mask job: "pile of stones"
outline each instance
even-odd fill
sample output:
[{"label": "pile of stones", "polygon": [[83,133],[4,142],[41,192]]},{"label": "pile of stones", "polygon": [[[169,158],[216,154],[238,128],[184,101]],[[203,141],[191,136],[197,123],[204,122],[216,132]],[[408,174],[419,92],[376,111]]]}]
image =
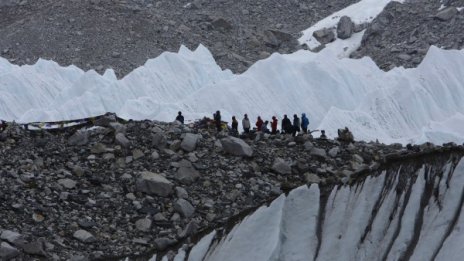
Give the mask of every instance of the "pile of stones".
[{"label": "pile of stones", "polygon": [[171,123],[148,121],[120,123],[109,117],[98,120],[93,127],[67,129],[53,133],[47,132],[28,131],[12,124],[0,136],[0,253],[1,260],[19,260],[37,258],[49,260],[85,260],[144,253],[150,250],[161,251],[178,242],[189,238],[201,230],[224,225],[232,217],[263,204],[292,188],[305,184],[318,183],[322,186],[352,183],[360,173],[376,170],[388,155],[414,153],[435,148],[434,144],[426,144],[416,150],[404,148],[399,144],[385,145],[374,142],[345,142],[313,138],[307,134],[297,136],[285,135],[252,134],[248,136],[233,137],[224,132],[218,133],[204,129],[195,129],[177,122]]}]

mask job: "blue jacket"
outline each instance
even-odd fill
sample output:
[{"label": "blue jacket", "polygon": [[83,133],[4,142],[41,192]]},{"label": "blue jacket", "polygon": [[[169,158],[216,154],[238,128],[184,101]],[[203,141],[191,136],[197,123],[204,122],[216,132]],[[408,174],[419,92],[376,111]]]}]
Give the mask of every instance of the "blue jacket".
[{"label": "blue jacket", "polygon": [[303,128],[307,128],[309,124],[309,122],[308,118],[307,118],[305,113],[302,114],[301,123],[301,127]]}]

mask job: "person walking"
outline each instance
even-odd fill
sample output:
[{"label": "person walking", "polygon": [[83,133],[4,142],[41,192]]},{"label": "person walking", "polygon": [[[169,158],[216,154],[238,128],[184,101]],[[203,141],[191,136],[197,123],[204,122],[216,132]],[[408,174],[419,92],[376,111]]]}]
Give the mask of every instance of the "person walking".
[{"label": "person walking", "polygon": [[273,135],[277,134],[277,129],[278,121],[276,117],[277,116],[273,116],[272,118],[271,127],[271,134],[275,134]]},{"label": "person walking", "polygon": [[296,136],[297,132],[300,132],[300,120],[297,115],[298,114],[294,114],[293,125],[292,135],[295,136]]},{"label": "person walking", "polygon": [[219,109],[214,115],[214,120],[216,127],[216,128],[219,133],[222,129],[221,122],[221,115]]},{"label": "person walking", "polygon": [[282,131],[283,131],[287,134],[293,133],[292,132],[292,124],[290,120],[285,113],[283,120],[282,121],[281,127]]},{"label": "person walking", "polygon": [[308,131],[309,119],[307,118],[305,113],[302,113],[301,122],[301,128],[303,133],[307,133]]},{"label": "person walking", "polygon": [[178,121],[183,124],[184,124],[184,116],[183,116],[181,111],[179,111],[177,116],[176,119]]},{"label": "person walking", "polygon": [[244,114],[244,117],[242,121],[242,126],[245,133],[249,133],[250,132],[250,128],[251,126],[250,121],[247,114]]},{"label": "person walking", "polygon": [[258,116],[256,124],[255,124],[257,128],[257,131],[261,131],[262,129],[263,123],[264,123],[260,116]]}]

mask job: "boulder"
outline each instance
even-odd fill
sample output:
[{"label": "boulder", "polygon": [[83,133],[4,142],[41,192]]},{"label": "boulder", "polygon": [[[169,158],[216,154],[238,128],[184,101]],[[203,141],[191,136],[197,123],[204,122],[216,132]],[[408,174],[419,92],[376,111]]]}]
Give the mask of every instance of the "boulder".
[{"label": "boulder", "polygon": [[131,146],[131,142],[129,141],[123,133],[117,133],[115,136],[115,140],[116,144],[117,144],[125,148],[129,148]]},{"label": "boulder", "polygon": [[335,34],[332,29],[324,28],[313,32],[313,35],[316,39],[318,41],[322,44],[326,44],[334,41],[335,39]]},{"label": "boulder", "polygon": [[340,150],[340,148],[338,147],[334,147],[330,149],[328,153],[332,158],[335,158],[338,154]]},{"label": "boulder", "polygon": [[200,174],[195,168],[191,167],[180,167],[177,172],[175,176],[175,178],[181,182],[182,183],[188,185],[192,184],[194,181],[200,177]]},{"label": "boulder", "polygon": [[82,131],[78,130],[80,131],[76,131],[72,136],[68,138],[68,144],[72,146],[81,146],[86,145],[89,141],[89,135],[87,131]]},{"label": "boulder", "polygon": [[141,173],[141,175],[136,182],[136,190],[142,192],[149,194],[156,195],[164,197],[168,196],[173,190],[173,185],[171,182],[161,175],[146,171],[145,171]]},{"label": "boulder", "polygon": [[159,149],[163,149],[165,148],[167,144],[167,140],[165,136],[161,133],[156,133],[152,135],[152,144],[155,148]]},{"label": "boulder", "polygon": [[90,148],[91,153],[96,154],[101,154],[107,152],[107,149],[105,145],[101,143],[95,143],[97,144],[93,145],[91,149]]},{"label": "boulder", "polygon": [[449,20],[455,16],[458,12],[457,8],[452,6],[445,8],[439,11],[435,16],[435,18],[442,21],[446,21]]},{"label": "boulder", "polygon": [[308,141],[304,143],[304,146],[305,150],[310,151],[314,148],[314,146],[312,142]]},{"label": "boulder", "polygon": [[135,222],[135,227],[136,225],[137,230],[144,232],[146,232],[150,230],[152,223],[152,221],[151,220],[147,218],[142,218],[144,219],[140,219]]},{"label": "boulder", "polygon": [[217,30],[221,30],[228,31],[232,29],[233,28],[232,24],[223,18],[218,18],[212,21],[212,23],[213,27]]},{"label": "boulder", "polygon": [[291,174],[291,168],[290,164],[286,162],[286,161],[281,158],[276,158],[273,164],[272,169],[273,170],[278,173],[281,174]]},{"label": "boulder", "polygon": [[187,200],[183,199],[178,199],[174,205],[174,208],[176,212],[187,218],[191,217],[194,214],[195,210],[195,209]]},{"label": "boulder", "polygon": [[16,248],[5,242],[2,242],[0,245],[0,260],[9,260],[14,258],[20,254],[20,253]]},{"label": "boulder", "polygon": [[45,241],[43,238],[39,238],[39,239],[33,242],[22,244],[21,247],[25,253],[32,255],[45,256],[47,256],[47,254],[45,250]]},{"label": "boulder", "polygon": [[180,187],[176,187],[175,190],[176,190],[176,194],[178,198],[188,199],[188,193],[185,188]]},{"label": "boulder", "polygon": [[313,156],[323,159],[325,159],[327,155],[325,149],[319,148],[318,148],[315,147],[310,150],[310,155]]},{"label": "boulder", "polygon": [[338,38],[342,39],[346,39],[350,38],[353,32],[354,27],[353,23],[350,18],[351,17],[346,16],[342,16],[339,21],[337,25],[337,34]]},{"label": "boulder", "polygon": [[142,150],[138,149],[134,149],[132,152],[132,156],[134,160],[136,160],[140,158],[144,157],[144,154]]},{"label": "boulder", "polygon": [[305,175],[305,179],[307,183],[320,183],[321,181],[321,177],[320,179],[317,175],[309,173],[306,173]]},{"label": "boulder", "polygon": [[163,251],[168,247],[176,243],[176,241],[172,239],[164,237],[162,238],[157,238],[154,240],[154,244],[155,244],[157,250],[162,251]]},{"label": "boulder", "polygon": [[293,36],[289,33],[277,30],[265,30],[263,33],[263,39],[265,43],[267,46],[275,48],[280,46],[281,44],[285,42],[289,42],[294,40]]},{"label": "boulder", "polygon": [[75,187],[77,183],[76,181],[66,178],[64,179],[60,179],[58,180],[58,184],[59,184],[65,188],[67,189],[71,189],[75,188]]},{"label": "boulder", "polygon": [[190,133],[187,133],[183,139],[181,145],[181,147],[184,151],[191,152],[195,150],[199,139],[200,138],[199,135],[194,134]]},{"label": "boulder", "polygon": [[6,230],[2,231],[2,232],[0,236],[0,240],[1,239],[10,243],[15,244],[16,241],[22,238],[21,234],[18,233],[10,230]]},{"label": "boulder", "polygon": [[126,132],[126,126],[118,122],[111,122],[109,125],[109,127],[113,130],[115,134],[121,133],[125,134]]},{"label": "boulder", "polygon": [[85,230],[81,230],[83,229],[79,230],[78,229],[75,233],[74,231],[73,237],[78,240],[84,243],[91,243],[96,241],[96,239],[92,234]]},{"label": "boulder", "polygon": [[227,153],[238,156],[242,156],[251,157],[253,154],[253,150],[246,142],[241,139],[234,137],[228,137],[221,139],[221,141],[222,149]]}]

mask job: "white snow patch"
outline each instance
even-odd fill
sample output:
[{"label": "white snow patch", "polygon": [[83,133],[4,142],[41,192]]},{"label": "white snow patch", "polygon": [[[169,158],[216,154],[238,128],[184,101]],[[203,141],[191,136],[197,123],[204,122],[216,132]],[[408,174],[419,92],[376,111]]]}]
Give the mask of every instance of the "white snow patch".
[{"label": "white snow patch", "polygon": [[[331,15],[321,20],[309,28],[303,31],[303,36],[298,40],[302,44],[306,44],[311,50],[321,45],[313,36],[313,33],[318,30],[326,28],[333,29],[335,30],[337,25],[339,21],[342,16],[346,16],[350,17],[352,21],[356,24],[368,23],[372,21],[384,8],[388,3],[394,0],[362,0],[334,13]],[[340,41],[338,38],[335,42]],[[399,0],[401,1],[396,2],[403,2],[403,0]],[[332,45],[332,43],[328,45]]]}]

